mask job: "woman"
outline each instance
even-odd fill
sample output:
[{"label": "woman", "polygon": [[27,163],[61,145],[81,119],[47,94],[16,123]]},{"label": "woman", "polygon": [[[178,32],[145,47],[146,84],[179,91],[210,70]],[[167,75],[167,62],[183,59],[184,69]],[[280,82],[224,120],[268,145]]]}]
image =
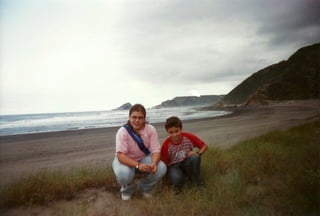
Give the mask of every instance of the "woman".
[{"label": "woman", "polygon": [[151,125],[146,122],[146,111],[143,105],[139,104],[134,104],[129,112],[129,119],[126,125],[118,129],[116,136],[116,154],[112,165],[117,181],[121,187],[120,191],[122,200],[130,200],[135,190],[134,178],[137,173],[145,173],[140,181],[138,188],[142,193],[144,197],[149,198],[152,196],[151,191],[154,185],[161,180],[166,173],[166,166],[160,159],[160,142],[158,138],[158,134],[154,126]]}]

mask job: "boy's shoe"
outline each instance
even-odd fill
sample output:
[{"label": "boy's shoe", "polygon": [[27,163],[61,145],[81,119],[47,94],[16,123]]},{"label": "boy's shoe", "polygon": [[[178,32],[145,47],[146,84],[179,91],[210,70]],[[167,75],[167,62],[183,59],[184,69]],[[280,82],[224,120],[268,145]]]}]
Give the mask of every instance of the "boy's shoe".
[{"label": "boy's shoe", "polygon": [[144,192],[142,193],[144,198],[149,199],[153,197],[153,195],[152,194],[147,192]]},{"label": "boy's shoe", "polygon": [[130,200],[131,199],[131,195],[127,195],[122,193],[121,195],[121,199],[125,201]]}]

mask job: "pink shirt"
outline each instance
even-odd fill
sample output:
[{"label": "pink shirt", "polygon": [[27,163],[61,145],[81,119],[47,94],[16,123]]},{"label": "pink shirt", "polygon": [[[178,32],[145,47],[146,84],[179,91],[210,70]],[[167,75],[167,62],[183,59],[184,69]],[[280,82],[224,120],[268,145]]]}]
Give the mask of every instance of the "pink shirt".
[{"label": "pink shirt", "polygon": [[[142,159],[146,156],[140,149],[138,145],[133,139],[124,127],[122,127],[118,129],[116,136],[116,152],[121,152],[125,154],[132,159],[136,161],[138,161]],[[144,128],[138,132],[138,133],[142,139],[146,148],[148,148],[151,153],[159,153],[160,151],[160,142],[158,138],[158,134],[154,126],[149,124],[146,124]]]}]

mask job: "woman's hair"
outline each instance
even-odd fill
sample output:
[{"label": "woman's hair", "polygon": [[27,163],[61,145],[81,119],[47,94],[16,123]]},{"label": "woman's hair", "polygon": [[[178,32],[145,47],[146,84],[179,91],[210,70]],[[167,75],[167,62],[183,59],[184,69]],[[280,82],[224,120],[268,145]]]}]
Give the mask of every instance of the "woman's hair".
[{"label": "woman's hair", "polygon": [[181,129],[182,129],[182,124],[181,120],[177,117],[175,116],[171,116],[173,117],[169,117],[166,121],[165,125],[165,129],[167,130],[172,127],[177,127]]},{"label": "woman's hair", "polygon": [[145,107],[141,104],[136,104],[132,106],[129,112],[129,116],[132,116],[130,115],[134,112],[139,112],[143,113],[144,117],[146,117],[146,111]]}]

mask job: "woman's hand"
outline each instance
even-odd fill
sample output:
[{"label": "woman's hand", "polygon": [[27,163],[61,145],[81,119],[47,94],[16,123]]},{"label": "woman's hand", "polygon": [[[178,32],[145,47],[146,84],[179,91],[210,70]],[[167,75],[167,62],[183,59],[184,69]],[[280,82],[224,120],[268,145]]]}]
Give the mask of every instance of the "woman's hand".
[{"label": "woman's hand", "polygon": [[140,172],[155,173],[157,170],[157,165],[154,161],[153,163],[149,165],[149,164],[140,163],[139,166],[139,170]]},{"label": "woman's hand", "polygon": [[144,172],[148,172],[149,174],[152,170],[151,165],[146,164],[142,163],[140,163],[139,166],[139,171]]},{"label": "woman's hand", "polygon": [[151,166],[150,164],[151,173],[155,173],[157,170],[157,163],[156,162],[152,162]]}]

